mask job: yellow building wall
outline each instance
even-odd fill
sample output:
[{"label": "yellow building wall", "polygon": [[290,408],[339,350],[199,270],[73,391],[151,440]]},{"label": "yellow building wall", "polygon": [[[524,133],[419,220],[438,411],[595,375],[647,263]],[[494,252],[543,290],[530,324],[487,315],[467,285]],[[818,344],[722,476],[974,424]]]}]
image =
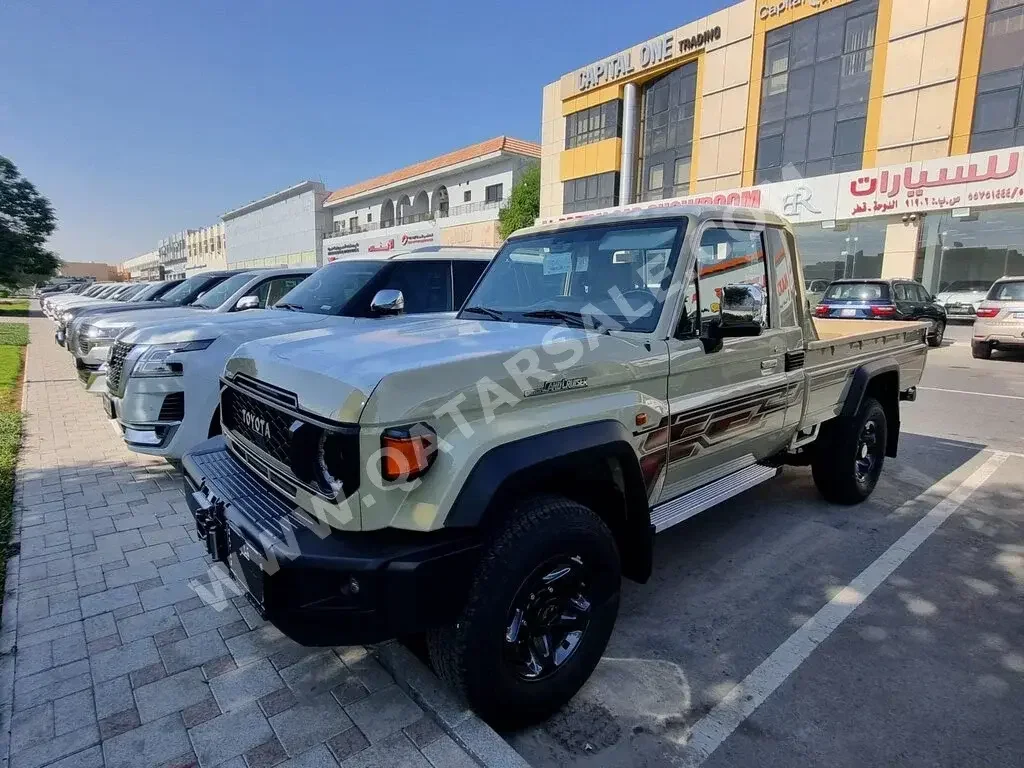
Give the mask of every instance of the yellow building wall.
[{"label": "yellow building wall", "polygon": [[622,138],[611,138],[563,151],[560,155],[560,167],[559,178],[561,182],[606,172],[619,170],[621,158]]},{"label": "yellow building wall", "polygon": [[499,221],[485,221],[444,228],[440,229],[441,246],[486,247],[497,247],[502,242],[499,233]]}]

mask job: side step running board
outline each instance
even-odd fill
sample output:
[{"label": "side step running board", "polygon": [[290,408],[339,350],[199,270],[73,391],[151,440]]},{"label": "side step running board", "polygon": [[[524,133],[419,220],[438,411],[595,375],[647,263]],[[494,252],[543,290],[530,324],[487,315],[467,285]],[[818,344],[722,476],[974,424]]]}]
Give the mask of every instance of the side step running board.
[{"label": "side step running board", "polygon": [[782,469],[758,464],[754,464],[655,507],[651,510],[651,522],[657,533],[684,521],[726,500],[777,476]]}]

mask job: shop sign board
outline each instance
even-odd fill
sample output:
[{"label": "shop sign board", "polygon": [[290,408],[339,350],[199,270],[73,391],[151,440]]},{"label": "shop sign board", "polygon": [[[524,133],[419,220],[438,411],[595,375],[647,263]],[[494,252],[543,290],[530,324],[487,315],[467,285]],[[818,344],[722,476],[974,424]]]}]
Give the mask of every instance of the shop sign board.
[{"label": "shop sign board", "polygon": [[437,221],[429,221],[416,224],[377,230],[357,235],[342,235],[324,240],[324,257],[328,263],[344,258],[350,258],[368,255],[393,253],[430,245],[439,245],[441,241]]}]

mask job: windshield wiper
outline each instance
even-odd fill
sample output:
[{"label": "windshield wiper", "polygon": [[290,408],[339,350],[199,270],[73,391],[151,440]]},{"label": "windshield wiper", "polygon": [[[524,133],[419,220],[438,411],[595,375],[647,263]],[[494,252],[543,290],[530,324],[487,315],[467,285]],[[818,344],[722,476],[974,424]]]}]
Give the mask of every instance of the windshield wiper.
[{"label": "windshield wiper", "polygon": [[565,321],[568,325],[581,328],[586,327],[581,313],[573,311],[560,310],[548,308],[521,313],[523,317],[543,319],[556,319]]},{"label": "windshield wiper", "polygon": [[461,312],[466,312],[479,314],[483,314],[494,320],[502,321],[506,319],[504,314],[496,310],[480,306],[465,307]]},{"label": "windshield wiper", "polygon": [[303,311],[303,306],[298,304],[286,302],[279,302],[274,305],[274,308],[279,308],[286,309],[292,311]]}]

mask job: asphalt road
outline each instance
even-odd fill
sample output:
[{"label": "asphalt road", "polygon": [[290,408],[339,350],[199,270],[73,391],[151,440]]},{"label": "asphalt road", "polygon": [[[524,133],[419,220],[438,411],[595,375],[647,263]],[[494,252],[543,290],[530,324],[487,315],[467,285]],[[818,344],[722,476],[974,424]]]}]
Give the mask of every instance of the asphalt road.
[{"label": "asphalt road", "polygon": [[944,348],[932,351],[917,403],[904,405],[900,459],[888,461],[873,499],[855,509],[830,506],[818,497],[807,469],[789,469],[779,478],[671,530],[657,538],[655,575],[647,586],[626,583],[617,628],[595,676],[567,709],[541,726],[505,736],[532,765],[594,767],[685,766],[730,767],[997,766],[1024,766],[1024,389],[1024,356],[974,360],[969,351],[970,326],[951,327]]}]

